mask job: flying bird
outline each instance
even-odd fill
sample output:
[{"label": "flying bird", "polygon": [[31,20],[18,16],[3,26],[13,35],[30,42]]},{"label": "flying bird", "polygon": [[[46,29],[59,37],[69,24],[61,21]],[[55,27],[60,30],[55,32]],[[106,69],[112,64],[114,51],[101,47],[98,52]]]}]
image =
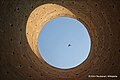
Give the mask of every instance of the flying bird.
[{"label": "flying bird", "polygon": [[68,47],[72,46],[70,45],[72,44],[68,44]]}]

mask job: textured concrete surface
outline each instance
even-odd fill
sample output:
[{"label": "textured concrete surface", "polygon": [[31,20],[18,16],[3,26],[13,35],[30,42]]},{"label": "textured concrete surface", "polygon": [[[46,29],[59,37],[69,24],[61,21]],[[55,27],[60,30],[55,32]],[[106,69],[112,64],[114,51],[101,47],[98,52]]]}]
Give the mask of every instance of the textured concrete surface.
[{"label": "textured concrete surface", "polygon": [[[108,80],[113,80],[113,78],[90,78],[89,79],[88,75],[96,74],[101,75],[107,75],[111,74],[119,76],[117,77],[119,78],[114,78],[116,80],[120,80],[120,47],[120,0],[60,0],[62,1],[56,0],[0,0],[0,80],[71,80],[103,80],[101,79]],[[77,67],[72,69],[67,70],[63,70],[51,67],[42,60],[38,54],[37,49],[37,37],[39,32],[42,28],[46,22],[53,18],[58,16],[62,16],[63,15],[67,15],[65,16],[73,17],[81,21],[87,28],[90,34],[92,43],[90,54],[88,58],[84,63]],[[52,6],[41,7],[39,7],[43,9],[37,11],[37,7],[44,4],[51,4]],[[35,16],[34,12],[38,12],[39,13]],[[45,19],[46,17],[47,16],[50,18]],[[51,7],[54,5],[54,9]],[[36,27],[39,25],[40,23],[40,27]],[[45,11],[50,11],[50,13]],[[35,17],[38,15],[40,17]]]},{"label": "textured concrete surface", "polygon": [[73,17],[71,18],[76,18],[74,14],[69,10],[64,7],[60,6],[60,5],[48,3],[49,4],[44,4],[40,6],[39,6],[34,10],[32,11],[27,21],[26,28],[26,36],[29,44],[34,53],[39,57],[40,57],[40,55],[39,51],[37,47],[38,47],[38,37],[40,33],[40,32],[46,23],[52,19],[56,18],[57,17],[64,16]]}]

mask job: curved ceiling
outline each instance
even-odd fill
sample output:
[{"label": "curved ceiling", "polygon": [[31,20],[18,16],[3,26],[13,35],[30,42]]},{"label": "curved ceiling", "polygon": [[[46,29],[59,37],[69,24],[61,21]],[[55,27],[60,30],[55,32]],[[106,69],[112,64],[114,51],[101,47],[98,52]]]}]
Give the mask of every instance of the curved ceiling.
[{"label": "curved ceiling", "polygon": [[[119,64],[120,58],[119,59],[120,53],[120,2],[119,0],[78,0],[80,1],[73,0],[69,1],[69,0],[56,1],[56,0],[25,0],[26,1],[21,0],[9,1],[1,0],[0,3],[0,45],[1,43],[0,52],[0,64],[0,80],[53,80],[63,80],[64,78],[67,80],[76,80],[74,79],[81,80],[91,80],[95,79],[100,80],[103,78],[90,78],[87,76],[92,75],[107,75],[111,74],[115,75],[120,76],[120,62]],[[51,67],[44,62],[35,55],[36,48],[30,45],[27,36],[27,29],[26,25],[30,15],[33,10],[37,7],[44,4],[51,4],[55,5],[55,4],[59,5],[63,7],[67,10],[71,12],[73,17],[81,21],[87,28],[90,34],[92,43],[90,54],[89,58],[82,64],[79,66],[75,68],[67,70],[62,70]],[[45,15],[42,11],[40,11],[40,15]],[[52,14],[45,12],[48,16],[54,14]],[[30,29],[31,31],[35,29],[36,28],[31,27]],[[28,37],[31,38],[35,38],[35,40],[37,36],[33,36],[35,37]],[[66,12],[65,15],[68,15],[69,12]],[[57,9],[53,12],[57,13]],[[47,7],[52,9],[51,6]],[[44,20],[40,20],[41,23]],[[44,7],[43,10],[45,9]],[[48,11],[50,10],[49,8]],[[32,40],[34,39],[29,39]],[[107,78],[110,79],[112,78]]]}]

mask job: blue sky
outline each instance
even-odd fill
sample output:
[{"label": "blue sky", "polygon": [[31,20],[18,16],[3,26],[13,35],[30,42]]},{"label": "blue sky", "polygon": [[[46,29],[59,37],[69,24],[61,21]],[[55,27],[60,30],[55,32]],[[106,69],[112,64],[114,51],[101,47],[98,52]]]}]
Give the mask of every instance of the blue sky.
[{"label": "blue sky", "polygon": [[[59,17],[50,21],[45,25],[40,33],[38,40],[38,48],[40,52],[40,54],[45,61],[49,64],[55,67],[62,69],[67,69],[75,67],[79,65],[88,57],[91,45],[91,42],[89,34],[87,30],[83,24],[77,20],[72,18],[66,17]],[[70,46],[67,45],[71,44],[70,45]]]}]

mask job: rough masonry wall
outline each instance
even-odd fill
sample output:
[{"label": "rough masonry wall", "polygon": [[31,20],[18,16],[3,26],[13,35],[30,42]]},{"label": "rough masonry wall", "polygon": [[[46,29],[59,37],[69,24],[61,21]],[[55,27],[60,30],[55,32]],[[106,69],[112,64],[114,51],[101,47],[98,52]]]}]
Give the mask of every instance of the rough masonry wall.
[{"label": "rough masonry wall", "polygon": [[[95,74],[101,74],[106,75],[111,74],[116,75],[118,76],[117,80],[119,80],[120,78],[120,57],[120,5],[120,0],[60,0],[62,1],[56,0],[0,0],[0,80],[64,80],[76,80],[93,80],[93,78],[89,78],[88,79],[88,75]],[[85,24],[90,34],[92,42],[91,50],[90,54],[88,58],[84,63],[77,67],[69,70],[62,70],[54,68],[48,65],[42,61],[35,55],[30,46],[28,43],[26,36],[26,24],[29,16],[34,9],[39,6],[46,3],[49,3],[56,4],[60,5],[66,8],[76,15],[78,20],[79,20]],[[96,80],[100,80],[103,78],[94,78]],[[111,80],[112,78],[107,79]]]}]

